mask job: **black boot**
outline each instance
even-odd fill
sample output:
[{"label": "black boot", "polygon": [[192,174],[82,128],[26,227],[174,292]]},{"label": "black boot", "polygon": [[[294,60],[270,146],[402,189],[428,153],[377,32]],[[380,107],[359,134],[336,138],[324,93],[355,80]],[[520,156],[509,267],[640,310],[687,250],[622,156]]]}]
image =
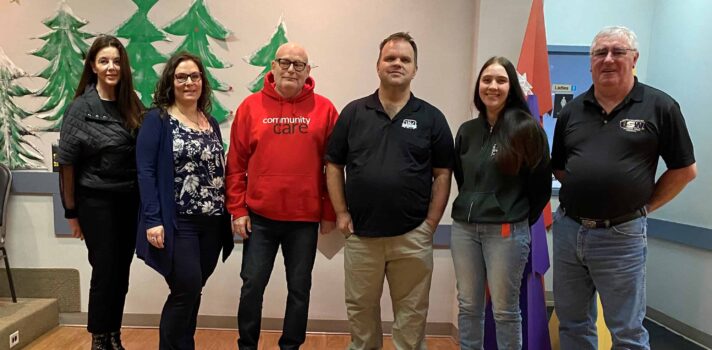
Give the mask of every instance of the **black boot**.
[{"label": "black boot", "polygon": [[120,331],[114,331],[116,332],[111,332],[109,335],[109,343],[111,347],[112,350],[125,350],[125,349],[122,345],[120,337]]},{"label": "black boot", "polygon": [[92,345],[91,350],[111,350],[111,346],[109,342],[109,334],[104,333],[106,334],[92,334]]}]

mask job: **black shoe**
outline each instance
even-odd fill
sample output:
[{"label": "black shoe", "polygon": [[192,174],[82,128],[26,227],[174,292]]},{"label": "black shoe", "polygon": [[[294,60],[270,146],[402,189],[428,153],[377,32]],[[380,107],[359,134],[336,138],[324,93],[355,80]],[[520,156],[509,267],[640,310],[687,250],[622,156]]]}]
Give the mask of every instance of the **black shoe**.
[{"label": "black shoe", "polygon": [[116,332],[111,332],[109,335],[109,343],[112,350],[125,350],[125,349],[122,345],[120,337],[120,331],[114,331]]},{"label": "black shoe", "polygon": [[91,350],[111,350],[111,346],[109,340],[109,334],[92,334],[92,345]]}]

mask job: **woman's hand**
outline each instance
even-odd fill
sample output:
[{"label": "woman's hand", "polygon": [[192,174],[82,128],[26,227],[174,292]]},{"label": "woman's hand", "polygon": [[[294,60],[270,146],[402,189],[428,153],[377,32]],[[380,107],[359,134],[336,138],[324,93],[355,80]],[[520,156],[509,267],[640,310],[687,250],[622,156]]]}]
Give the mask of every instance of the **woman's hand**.
[{"label": "woman's hand", "polygon": [[148,242],[155,247],[160,249],[164,249],[164,227],[161,225],[147,229],[147,232],[146,230]]},{"label": "woman's hand", "polygon": [[84,238],[83,233],[80,226],[77,218],[70,218],[72,219],[67,219],[71,230],[71,234],[73,238],[78,238],[81,240],[85,239]]}]

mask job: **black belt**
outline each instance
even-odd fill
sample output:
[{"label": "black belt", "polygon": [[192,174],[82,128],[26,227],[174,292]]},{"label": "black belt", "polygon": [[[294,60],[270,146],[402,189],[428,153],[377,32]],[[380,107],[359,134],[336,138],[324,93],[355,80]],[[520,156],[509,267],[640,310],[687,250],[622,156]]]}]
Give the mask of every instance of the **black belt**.
[{"label": "black belt", "polygon": [[567,213],[566,215],[578,223],[587,228],[593,229],[594,228],[607,228],[618,225],[622,223],[636,219],[642,216],[646,216],[647,214],[645,207],[637,210],[614,218],[608,219],[593,219],[575,216]]}]

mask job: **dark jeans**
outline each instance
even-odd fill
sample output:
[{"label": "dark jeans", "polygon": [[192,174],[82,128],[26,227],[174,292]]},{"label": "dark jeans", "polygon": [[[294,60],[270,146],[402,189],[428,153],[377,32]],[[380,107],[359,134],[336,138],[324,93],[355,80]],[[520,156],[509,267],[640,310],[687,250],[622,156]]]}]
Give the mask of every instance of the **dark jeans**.
[{"label": "dark jeans", "polygon": [[97,334],[107,333],[120,330],[126,294],[128,290],[130,266],[135,252],[138,206],[138,192],[127,193],[77,188],[76,197],[76,205],[78,217],[88,251],[88,259],[92,269],[90,285],[87,328],[89,332]]},{"label": "dark jeans", "polygon": [[175,350],[181,349],[195,349],[194,338],[202,288],[216,267],[221,247],[220,232],[222,218],[218,216],[198,216],[178,215],[177,220],[177,228],[174,239],[174,252],[172,272],[166,280],[169,286],[170,290],[161,315],[159,348]]},{"label": "dark jeans", "polygon": [[315,260],[318,235],[318,222],[292,222],[271,220],[251,213],[252,231],[248,239],[244,240],[241,276],[243,282],[238,311],[238,322],[239,334],[238,345],[240,349],[257,349],[261,325],[263,295],[271,274],[278,249],[281,245],[285,265],[288,293],[282,335],[279,340],[280,349],[298,349],[305,340],[313,266]]}]

